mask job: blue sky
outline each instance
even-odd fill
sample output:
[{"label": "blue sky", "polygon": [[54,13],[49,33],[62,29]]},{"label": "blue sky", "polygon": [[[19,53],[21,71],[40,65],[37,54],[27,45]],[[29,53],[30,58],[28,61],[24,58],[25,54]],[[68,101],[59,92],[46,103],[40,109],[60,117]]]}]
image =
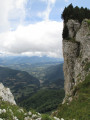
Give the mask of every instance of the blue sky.
[{"label": "blue sky", "polygon": [[4,55],[24,55],[35,56],[33,55],[41,56],[45,55],[51,57],[63,57],[62,52],[62,38],[63,22],[61,18],[62,11],[63,11],[65,7],[72,3],[74,7],[75,6],[84,7],[90,8],[90,0],[66,0],[4,0],[0,0],[0,53]]},{"label": "blue sky", "polygon": [[[49,20],[56,21],[61,21],[61,16],[62,12],[65,7],[66,6],[67,6],[72,3],[74,5],[72,6],[86,7],[90,8],[90,3],[89,5],[90,1],[88,0],[84,1],[86,0],[79,1],[81,0],[56,0],[54,4],[53,2],[51,5],[51,10],[49,16]],[[47,0],[28,0],[27,5],[26,3],[26,8],[27,14],[25,20],[26,21],[29,23],[36,22],[44,20],[44,16],[42,17],[38,16],[38,13],[41,12],[41,13],[45,11],[47,9],[48,2],[46,3],[45,1],[49,1]]]}]

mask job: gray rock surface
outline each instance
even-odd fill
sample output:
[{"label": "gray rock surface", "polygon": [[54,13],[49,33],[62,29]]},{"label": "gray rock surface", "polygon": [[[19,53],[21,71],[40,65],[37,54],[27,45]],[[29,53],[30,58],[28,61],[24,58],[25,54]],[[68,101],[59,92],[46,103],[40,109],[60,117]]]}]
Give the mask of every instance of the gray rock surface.
[{"label": "gray rock surface", "polygon": [[66,24],[69,30],[69,37],[72,38],[77,34],[75,33],[79,30],[80,26],[80,23],[76,20],[71,20],[73,19],[69,20],[68,20],[67,24]]},{"label": "gray rock surface", "polygon": [[4,86],[1,82],[0,84],[0,97],[1,97],[3,101],[7,101],[12,104],[16,105],[16,103],[14,99],[14,97],[9,88],[4,87]]},{"label": "gray rock surface", "polygon": [[86,65],[89,63],[90,63],[90,26],[88,24],[87,20],[83,20],[82,24],[81,25],[76,22],[78,21],[70,20],[67,22],[67,26],[69,31],[69,36],[72,40],[73,37],[75,41],[69,40],[65,40],[64,38],[63,43],[63,51],[64,61],[64,65],[63,70],[64,68],[65,86],[64,84],[65,90],[65,100],[64,98],[63,103],[65,103],[65,101],[72,101],[73,91],[76,85],[81,82],[85,80],[86,75],[90,72],[90,67],[88,71],[85,70]]}]

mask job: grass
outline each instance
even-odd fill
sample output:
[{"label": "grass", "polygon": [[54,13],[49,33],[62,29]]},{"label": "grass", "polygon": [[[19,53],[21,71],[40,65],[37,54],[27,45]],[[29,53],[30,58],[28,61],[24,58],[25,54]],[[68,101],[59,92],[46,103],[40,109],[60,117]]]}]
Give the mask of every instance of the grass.
[{"label": "grass", "polygon": [[88,22],[89,29],[90,31],[90,19],[86,20],[87,24]]},{"label": "grass", "polygon": [[76,43],[75,38],[70,38],[69,40],[74,43]]},{"label": "grass", "polygon": [[60,118],[62,117],[66,120],[73,120],[71,119],[80,120],[90,120],[90,73],[89,73],[85,80],[76,87],[76,91],[78,96],[76,98],[75,96],[73,100],[68,106],[67,104],[61,105],[60,104],[58,111],[58,115],[56,115]]},{"label": "grass", "polygon": [[[18,106],[10,104],[10,103],[3,101],[2,100],[0,97],[0,108],[1,110],[5,109],[7,111],[4,113],[0,113],[0,118],[2,118],[4,120],[18,120],[16,119],[21,120],[25,120],[25,116],[26,118],[27,116],[31,118],[27,119],[28,120],[36,120],[37,118],[41,118],[41,120],[55,120],[52,115],[51,117],[49,114],[42,114],[38,113],[34,110],[30,110],[30,112],[33,114],[29,115],[26,110],[22,110],[24,109],[18,107]],[[32,118],[33,115],[36,115],[36,117]],[[15,117],[18,119],[13,118]]]},{"label": "grass", "polygon": [[42,120],[56,120],[50,116],[51,115],[46,114],[42,114]]},{"label": "grass", "polygon": [[76,42],[75,38],[66,37],[68,38],[65,39],[71,42],[76,43]]},{"label": "grass", "polygon": [[90,67],[90,62],[88,62],[85,66],[85,71],[89,71]]},{"label": "grass", "polygon": [[87,20],[88,25],[90,26],[90,20]]},{"label": "grass", "polygon": [[[19,112],[20,108],[19,107],[15,105],[11,105],[10,103],[6,102],[5,102],[0,99],[0,109],[5,109],[6,111],[6,113],[4,113],[0,114],[0,118],[4,118],[6,120],[6,119],[11,120],[13,120],[13,116],[18,116],[17,117],[18,119],[23,120],[24,120],[24,116],[25,118],[24,113],[25,112]],[[11,113],[11,111],[12,111],[12,112]],[[13,115],[12,114],[13,112]]]}]

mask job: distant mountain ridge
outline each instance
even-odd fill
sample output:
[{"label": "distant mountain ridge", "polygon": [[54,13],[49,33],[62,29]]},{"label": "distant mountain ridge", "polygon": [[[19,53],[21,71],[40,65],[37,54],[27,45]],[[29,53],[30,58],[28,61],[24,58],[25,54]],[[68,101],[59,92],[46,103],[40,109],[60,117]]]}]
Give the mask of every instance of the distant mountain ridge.
[{"label": "distant mountain ridge", "polygon": [[[43,57],[33,56],[32,57],[26,56],[0,56],[0,65],[3,67],[8,67],[12,69],[23,71],[25,71],[29,73],[29,74],[33,76],[39,80],[40,80],[40,83],[44,82],[42,83],[44,83],[43,86],[48,87],[52,87],[53,85],[53,89],[54,87],[57,88],[61,86],[62,87],[64,82],[63,67],[64,66],[59,64],[63,64],[63,57],[62,59],[58,58],[52,58],[44,56]],[[61,84],[56,84],[59,83]]]},{"label": "distant mountain ridge", "polygon": [[58,58],[54,58],[43,56],[44,57],[32,56],[33,57],[25,56],[0,56],[0,64],[3,65],[15,64],[19,63],[17,64],[23,64],[27,63],[31,64],[42,63],[55,62],[60,62],[58,63],[63,62],[63,59]]}]

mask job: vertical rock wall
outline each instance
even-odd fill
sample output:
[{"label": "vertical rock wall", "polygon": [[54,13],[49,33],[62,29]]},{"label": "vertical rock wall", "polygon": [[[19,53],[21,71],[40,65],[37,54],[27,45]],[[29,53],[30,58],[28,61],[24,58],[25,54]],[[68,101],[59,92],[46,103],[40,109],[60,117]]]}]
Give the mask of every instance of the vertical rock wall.
[{"label": "vertical rock wall", "polygon": [[63,70],[64,68],[65,86],[64,84],[65,88],[65,98],[63,102],[64,103],[66,101],[70,101],[72,100],[73,92],[74,89],[76,85],[84,80],[85,80],[85,76],[90,72],[90,27],[88,23],[88,20],[84,19],[81,25],[80,24],[78,21],[73,20],[69,20],[66,24],[69,31],[69,39],[67,40],[64,39],[63,42],[63,51],[64,61],[64,65]]}]

